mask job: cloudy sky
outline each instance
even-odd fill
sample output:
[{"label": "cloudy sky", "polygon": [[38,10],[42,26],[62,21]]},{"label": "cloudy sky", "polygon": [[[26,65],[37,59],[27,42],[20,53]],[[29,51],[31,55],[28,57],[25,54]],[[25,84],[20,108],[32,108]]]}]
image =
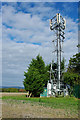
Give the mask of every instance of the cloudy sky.
[{"label": "cloudy sky", "polygon": [[[49,19],[56,15],[57,12],[60,12],[61,15],[66,18],[67,26],[66,24],[65,37],[66,37],[64,41],[63,48],[64,52],[63,57],[65,57],[66,61],[66,65],[67,65],[70,58],[71,57],[77,52],[78,36],[78,3],[76,2],[69,2],[71,3],[63,2],[21,2],[3,2],[2,5],[2,85],[5,86],[23,86],[24,72],[25,71],[27,70],[28,66],[30,63],[32,58],[36,58],[36,57],[39,53],[43,58],[44,61],[46,65],[50,63],[52,60],[53,58],[56,62],[56,54],[54,54],[51,52],[55,49],[55,45],[51,43],[53,42],[52,41],[55,37],[53,31],[50,30],[49,25]],[[1,43],[0,45],[1,47]]]},{"label": "cloudy sky", "polygon": [[78,2],[80,0],[0,0],[0,1],[5,2]]}]

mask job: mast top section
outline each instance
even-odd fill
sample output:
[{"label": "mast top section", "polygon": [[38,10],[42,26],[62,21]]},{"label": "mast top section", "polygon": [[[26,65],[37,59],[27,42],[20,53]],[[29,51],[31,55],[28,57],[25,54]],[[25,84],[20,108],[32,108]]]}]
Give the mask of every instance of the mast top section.
[{"label": "mast top section", "polygon": [[66,19],[61,16],[60,13],[57,13],[56,16],[55,16],[51,19],[50,20],[50,29],[53,30],[60,26],[63,30],[66,28]]}]

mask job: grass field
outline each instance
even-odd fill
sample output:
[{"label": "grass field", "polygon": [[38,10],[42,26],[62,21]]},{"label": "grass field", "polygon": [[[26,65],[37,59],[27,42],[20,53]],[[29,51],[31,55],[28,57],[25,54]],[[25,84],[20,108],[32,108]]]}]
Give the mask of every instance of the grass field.
[{"label": "grass field", "polygon": [[[35,117],[38,118],[36,117],[40,117],[39,115],[41,114],[41,117],[45,118],[47,116],[48,118],[48,116],[52,118],[67,118],[65,117],[70,118],[77,118],[78,116],[78,99],[73,97],[56,98],[50,97],[51,98],[44,97],[46,98],[26,98],[25,95],[3,95],[2,97],[3,103],[3,107],[2,111],[3,113],[3,117],[10,117],[7,115],[5,115],[6,110],[5,110],[7,106],[8,112],[12,110],[13,111],[16,113],[17,112],[12,109],[16,107],[13,107],[16,105],[18,109],[19,107],[18,112],[20,109],[20,112],[22,108],[24,112],[28,117],[33,117],[31,118]],[[21,112],[17,113],[20,114],[20,115],[24,113],[19,113]],[[43,113],[40,113],[38,112],[42,112]],[[34,116],[33,114],[34,111]],[[22,117],[24,116],[23,114]],[[14,117],[13,115],[12,117]],[[40,108],[40,111],[39,110]]]}]

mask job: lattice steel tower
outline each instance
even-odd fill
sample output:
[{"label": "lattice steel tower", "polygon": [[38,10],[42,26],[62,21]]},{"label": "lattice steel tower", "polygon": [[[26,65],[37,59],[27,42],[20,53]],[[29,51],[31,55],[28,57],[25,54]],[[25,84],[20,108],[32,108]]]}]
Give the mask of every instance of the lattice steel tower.
[{"label": "lattice steel tower", "polygon": [[66,27],[66,22],[65,18],[64,18],[59,14],[61,13],[57,13],[56,16],[55,16],[51,19],[50,20],[50,29],[55,32],[56,38],[56,39],[51,42],[54,42],[55,40],[56,44],[56,48],[55,52],[57,53],[57,79],[56,82],[58,91],[59,90],[61,89],[61,83],[62,85],[61,80],[61,57],[62,47],[62,43],[63,43],[65,38],[64,35],[65,34],[64,31]]}]

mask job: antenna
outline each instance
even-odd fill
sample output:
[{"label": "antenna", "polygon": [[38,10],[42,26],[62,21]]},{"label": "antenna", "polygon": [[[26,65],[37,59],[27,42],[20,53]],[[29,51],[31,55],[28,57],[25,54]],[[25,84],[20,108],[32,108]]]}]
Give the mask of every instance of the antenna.
[{"label": "antenna", "polygon": [[57,48],[56,48],[55,52],[57,52],[57,82],[56,85],[57,83],[57,88],[58,88],[60,92],[61,86],[61,56],[62,48],[62,44],[65,38],[64,35],[65,35],[64,31],[66,27],[66,22],[65,18],[64,18],[59,14],[61,13],[57,13],[56,16],[55,16],[51,19],[50,20],[50,29],[56,33],[56,42],[54,39],[52,42],[54,42],[55,41],[56,43]]}]

